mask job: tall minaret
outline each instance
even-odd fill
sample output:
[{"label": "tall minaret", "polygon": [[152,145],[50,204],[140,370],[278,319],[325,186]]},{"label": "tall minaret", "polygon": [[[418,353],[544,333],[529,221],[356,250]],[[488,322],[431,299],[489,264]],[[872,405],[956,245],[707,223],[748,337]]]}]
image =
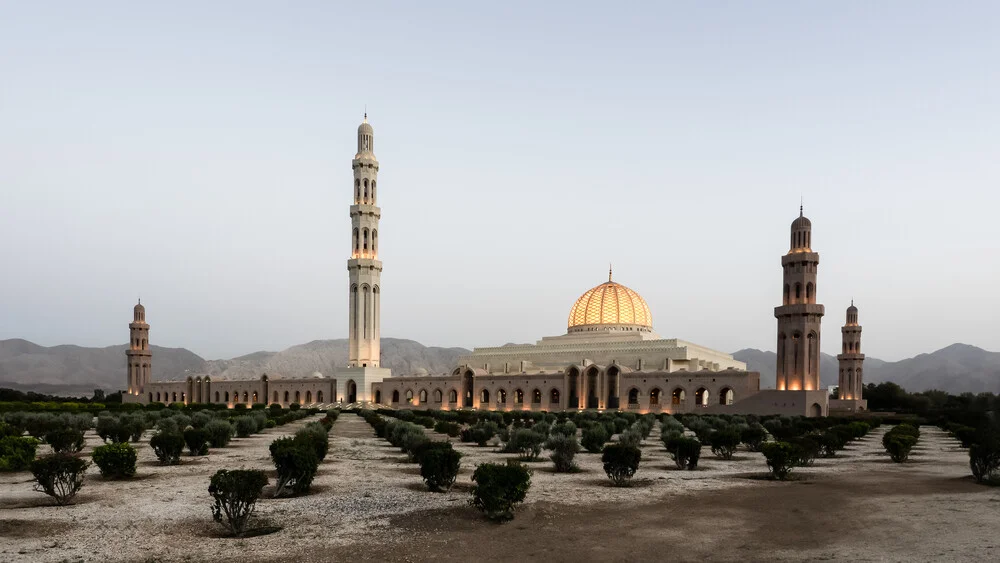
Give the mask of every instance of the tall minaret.
[{"label": "tall minaret", "polygon": [[126,351],[127,361],[127,386],[129,395],[139,396],[151,378],[151,352],[148,341],[149,327],[145,320],[145,310],[140,301],[134,308],[134,320],[129,324],[130,334],[130,344]]},{"label": "tall minaret", "polygon": [[377,206],[377,176],[379,165],[373,151],[373,127],[368,123],[366,113],[364,120],[358,129],[358,149],[352,163],[354,181],[353,204],[350,208],[352,227],[352,253],[348,261],[349,279],[349,367],[380,367],[380,278],[382,264],[378,257],[378,227],[381,209]]},{"label": "tall minaret", "polygon": [[783,271],[783,304],[775,309],[775,316],[778,321],[777,362],[776,371],[776,388],[780,390],[820,390],[820,328],[824,307],[816,302],[819,255],[811,250],[811,222],[805,217],[800,206],[800,216],[792,222],[790,250],[781,260]]},{"label": "tall minaret", "polygon": [[851,305],[847,310],[846,323],[842,328],[843,351],[837,357],[839,364],[839,400],[861,400],[863,392],[862,367],[865,356],[861,352],[861,338],[862,328],[858,321],[858,310],[852,301]]}]

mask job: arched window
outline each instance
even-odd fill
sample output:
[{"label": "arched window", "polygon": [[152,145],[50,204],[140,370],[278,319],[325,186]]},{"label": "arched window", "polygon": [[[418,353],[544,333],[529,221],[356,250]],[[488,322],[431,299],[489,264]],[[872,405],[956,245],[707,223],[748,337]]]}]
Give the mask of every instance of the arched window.
[{"label": "arched window", "polygon": [[363,182],[364,203],[368,203],[368,179],[364,179]]},{"label": "arched window", "polygon": [[259,402],[259,398],[258,393],[257,391],[254,391],[252,395],[252,401],[253,403],[257,403]]},{"label": "arched window", "polygon": [[405,399],[407,403],[411,403],[413,399],[414,394],[413,394],[412,390],[407,390],[405,394]]},{"label": "arched window", "polygon": [[356,203],[360,203],[361,202],[361,198],[360,179],[355,178],[356,192]]},{"label": "arched window", "polygon": [[312,402],[312,396],[311,391],[307,390],[305,396],[305,403],[307,404],[311,404]]},{"label": "arched window", "polygon": [[[156,401],[159,402],[160,402],[160,394],[158,391],[156,394]],[[217,394],[218,396],[218,393]]]},{"label": "arched window", "polygon": [[483,404],[488,404],[490,399],[490,394],[488,389],[482,389],[481,391],[481,395],[480,402]]},{"label": "arched window", "polygon": [[497,392],[497,405],[505,405],[507,401],[506,390],[501,388]]},{"label": "arched window", "polygon": [[279,396],[278,391],[274,391],[273,394],[273,398],[272,402],[274,403],[278,403],[279,401]]},{"label": "arched window", "polygon": [[377,230],[373,230],[372,233],[372,253],[375,254],[377,253]]},{"label": "arched window", "polygon": [[187,401],[186,393],[182,391],[181,396],[181,401],[182,403],[186,403]]},{"label": "arched window", "polygon": [[230,399],[228,390],[227,392],[226,390],[224,397],[225,397],[225,402],[228,403]]},{"label": "arched window", "polygon": [[371,200],[372,204],[376,204],[376,184],[375,180],[371,180]]},{"label": "arched window", "polygon": [[398,403],[399,401],[399,394],[398,390],[394,390],[392,394],[392,403]]},{"label": "arched window", "polygon": [[659,388],[655,388],[650,391],[650,399],[649,401],[650,405],[659,405],[660,401],[660,397],[661,391]]},{"label": "arched window", "polygon": [[704,407],[709,405],[709,393],[707,389],[703,388],[699,388],[696,392],[696,405]]},{"label": "arched window", "polygon": [[560,405],[560,393],[558,389],[552,388],[550,391],[550,408]]},{"label": "arched window", "polygon": [[514,393],[515,404],[519,405],[523,404],[524,399],[524,395],[522,390],[520,389],[516,389]]},{"label": "arched window", "polygon": [[806,295],[807,301],[811,303],[814,296],[814,285],[812,282],[808,282],[806,288]]},{"label": "arched window", "polygon": [[801,296],[802,288],[800,283],[796,283],[795,286],[795,299],[797,303],[801,298]]},{"label": "arched window", "polygon": [[449,402],[452,403],[457,403],[457,391],[453,389],[449,391]]},{"label": "arched window", "polygon": [[733,405],[734,395],[733,390],[729,388],[725,388],[720,391],[719,402],[720,405]]},{"label": "arched window", "polygon": [[174,392],[172,394],[172,402],[176,402],[177,400],[177,394],[178,393]]},{"label": "arched window", "polygon": [[535,388],[532,392],[532,403],[535,404],[540,404],[542,395],[540,390]]},{"label": "arched window", "polygon": [[419,400],[421,404],[426,403],[428,398],[428,394],[427,391],[422,389],[419,393]]},{"label": "arched window", "polygon": [[284,393],[284,401],[285,403],[289,403],[289,393],[290,392],[286,391]]},{"label": "arched window", "polygon": [[789,304],[790,294],[790,287],[789,283],[784,285],[783,299],[783,303],[785,304]]},{"label": "arched window", "polygon": [[358,252],[360,248],[359,243],[359,231],[356,227],[353,232],[354,252]]},{"label": "arched window", "polygon": [[434,402],[437,403],[441,403],[443,398],[443,394],[441,390],[437,388],[434,392]]},{"label": "arched window", "polygon": [[375,403],[377,404],[381,404],[381,391],[376,389],[375,394]]},{"label": "arched window", "polygon": [[148,402],[152,403],[153,401],[153,394],[151,391],[149,394],[149,398]]},{"label": "arched window", "polygon": [[249,395],[247,391],[244,391],[243,394],[243,402],[245,403],[249,402]]},{"label": "arched window", "polygon": [[316,399],[317,403],[323,403],[323,394],[322,390],[318,390],[320,391],[317,391],[317,395]]},{"label": "arched window", "polygon": [[363,253],[367,255],[368,249],[369,232],[367,228],[366,227],[364,230],[363,228]]},{"label": "arched window", "polygon": [[296,391],[295,394],[295,403],[301,403],[301,398],[300,391]]},{"label": "arched window", "polygon": [[671,401],[673,405],[682,405],[685,401],[685,391],[680,388],[675,388],[672,393],[672,397]]},{"label": "arched window", "polygon": [[639,389],[633,388],[629,390],[628,397],[628,403],[631,405],[638,405],[639,401],[638,399],[639,395]]}]

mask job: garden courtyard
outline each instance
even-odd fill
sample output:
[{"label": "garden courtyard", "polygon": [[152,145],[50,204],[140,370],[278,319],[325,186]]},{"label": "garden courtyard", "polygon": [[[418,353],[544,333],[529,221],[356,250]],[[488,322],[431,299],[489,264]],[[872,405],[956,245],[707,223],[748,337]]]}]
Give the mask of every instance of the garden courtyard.
[{"label": "garden courtyard", "polygon": [[[6,561],[457,561],[503,560],[586,561],[783,561],[850,560],[857,561],[994,560],[1000,556],[996,527],[1000,520],[1000,489],[976,484],[970,474],[968,451],[942,430],[925,425],[907,463],[892,463],[882,446],[882,435],[892,427],[884,424],[830,458],[817,458],[810,467],[795,468],[789,481],[770,481],[763,456],[740,448],[731,460],[718,459],[706,445],[696,471],[678,470],[658,437],[659,422],[642,445],[642,461],[630,487],[612,487],[602,467],[601,455],[581,451],[576,457],[578,473],[555,473],[545,451],[531,466],[531,487],[513,522],[492,524],[468,504],[472,472],[477,464],[515,458],[496,449],[452,440],[463,457],[457,482],[448,493],[428,493],[416,464],[382,438],[359,415],[343,413],[330,430],[330,449],[307,495],[271,499],[275,476],[267,446],[276,438],[292,434],[319,415],[234,440],[229,446],[202,456],[183,456],[180,465],[160,465],[148,444],[149,430],[138,444],[138,473],[130,480],[107,481],[91,466],[85,485],[69,507],[55,507],[48,496],[33,491],[31,472],[0,473],[0,556]],[[210,513],[209,479],[218,469],[267,469],[271,482],[257,506],[257,524],[282,527],[275,533],[240,539],[225,537]],[[102,443],[92,429],[87,432],[85,454]],[[427,430],[434,439],[447,440],[447,436]]]}]

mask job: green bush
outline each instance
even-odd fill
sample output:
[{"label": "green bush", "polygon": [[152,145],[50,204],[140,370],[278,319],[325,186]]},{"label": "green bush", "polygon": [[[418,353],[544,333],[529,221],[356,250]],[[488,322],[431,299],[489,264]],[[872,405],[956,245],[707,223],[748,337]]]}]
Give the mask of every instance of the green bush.
[{"label": "green bush", "polygon": [[150,438],[150,445],[154,450],[155,455],[162,465],[174,465],[180,463],[180,457],[185,445],[185,439],[183,435],[178,432],[167,432],[161,431]]},{"label": "green bush", "polygon": [[980,438],[977,442],[970,445],[969,450],[970,468],[976,481],[981,483],[995,479],[997,471],[1000,470],[1000,436],[994,435],[988,435]]},{"label": "green bush", "polygon": [[298,442],[293,438],[286,437],[278,439],[271,443],[269,450],[278,475],[277,487],[275,493],[276,497],[290,493],[299,494],[308,491],[319,465],[319,461],[313,448],[308,445]]},{"label": "green bush", "polygon": [[55,453],[76,453],[81,451],[85,444],[84,432],[70,428],[64,428],[62,429],[52,430],[45,435],[45,440],[51,447]]},{"label": "green bush", "polygon": [[213,419],[205,424],[203,428],[207,433],[209,443],[212,448],[224,448],[228,445],[235,432],[234,428],[228,421],[219,419]]},{"label": "green bush", "polygon": [[742,429],[740,439],[750,452],[760,452],[762,447],[767,440],[768,435],[766,429],[759,424],[754,423]]},{"label": "green bush", "polygon": [[186,429],[183,433],[184,442],[188,449],[190,455],[207,455],[209,450],[209,435],[208,431],[204,429],[191,427]]},{"label": "green bush", "polygon": [[910,435],[898,434],[886,434],[883,438],[883,445],[892,460],[897,463],[901,463],[906,461],[912,448],[917,442],[917,438]]},{"label": "green bush", "polygon": [[235,418],[234,420],[236,433],[238,437],[243,438],[247,437],[257,432],[258,428],[256,420],[252,417],[248,415],[243,415]]},{"label": "green bush", "polygon": [[131,429],[122,423],[119,418],[107,413],[102,413],[98,418],[96,429],[97,433],[105,443],[120,443],[129,441],[131,434]]},{"label": "green bush", "polygon": [[460,437],[462,428],[458,423],[445,421],[446,420],[440,420],[435,423],[434,431],[439,433],[446,434],[451,437]]},{"label": "green bush", "polygon": [[798,454],[798,465],[803,467],[812,465],[815,459],[820,454],[821,446],[815,435],[801,435],[799,436],[794,436],[786,440],[786,442],[796,446]]},{"label": "green bush", "polygon": [[139,442],[143,434],[147,428],[145,417],[140,413],[120,415],[119,422],[122,432],[128,432],[129,438],[132,442]]},{"label": "green bush", "polygon": [[602,457],[604,470],[615,486],[628,486],[631,479],[637,470],[641,459],[641,451],[638,447],[618,443],[605,446]]},{"label": "green bush", "polygon": [[730,460],[735,452],[741,441],[741,434],[739,430],[734,427],[718,430],[710,435],[710,440],[709,444],[713,453],[718,457],[725,460]]},{"label": "green bush", "polygon": [[609,438],[609,434],[603,425],[599,424],[593,424],[583,430],[581,444],[588,452],[595,453],[601,452]]},{"label": "green bush", "polygon": [[636,448],[640,447],[643,437],[643,432],[637,423],[619,434],[618,441],[619,444]]},{"label": "green bush", "polygon": [[468,442],[475,443],[479,446],[484,446],[498,433],[499,429],[497,424],[490,421],[476,423],[468,428],[461,430],[460,435],[461,442]]},{"label": "green bush", "polygon": [[785,442],[770,442],[763,445],[762,450],[768,468],[772,477],[780,480],[784,480],[794,467],[800,465],[799,461],[801,453],[795,445]]},{"label": "green bush", "polygon": [[579,445],[574,432],[573,436],[559,433],[555,434],[549,438],[544,447],[552,451],[550,458],[553,461],[556,472],[572,472],[578,469],[577,465],[574,462],[574,458],[579,449]]},{"label": "green bush", "polygon": [[473,473],[472,480],[475,484],[472,488],[470,504],[485,514],[490,519],[496,521],[506,521],[512,519],[517,505],[523,502],[530,487],[530,470],[524,465],[510,460],[506,464],[488,463],[480,464]]},{"label": "green bush", "polygon": [[558,435],[575,438],[577,433],[577,426],[571,421],[566,421],[566,422],[552,426],[551,432],[554,436]]},{"label": "green bush", "polygon": [[8,436],[0,439],[0,471],[7,472],[22,471],[30,468],[30,465],[35,458],[39,442],[36,438],[29,436]]},{"label": "green bush", "polygon": [[324,460],[328,452],[329,446],[329,437],[327,431],[321,426],[313,426],[312,423],[295,433],[294,438],[297,442],[312,449],[319,461]]},{"label": "green bush", "polygon": [[450,443],[444,442],[436,442],[441,445],[446,443],[447,447],[440,446],[426,449],[418,457],[420,468],[421,476],[428,487],[430,491],[449,491],[456,479],[460,468],[461,454],[453,449]]},{"label": "green bush", "polygon": [[692,470],[696,469],[700,456],[702,444],[697,439],[683,436],[677,436],[671,442],[667,444],[667,450],[670,452],[675,463],[678,468]]},{"label": "green bush", "polygon": [[113,479],[129,478],[135,475],[136,471],[137,452],[129,443],[113,443],[100,446],[95,448],[92,456],[94,463],[98,466],[103,477]]},{"label": "green bush", "polygon": [[67,505],[82,487],[86,470],[89,464],[85,461],[70,454],[63,453],[42,457],[32,461],[30,466],[36,482],[34,489],[53,497],[59,506]]},{"label": "green bush", "polygon": [[259,470],[219,470],[212,476],[208,490],[214,500],[212,511],[214,520],[225,526],[237,537],[242,537],[246,530],[250,518],[254,511],[256,503],[268,481],[266,474]]},{"label": "green bush", "polygon": [[293,404],[289,405],[289,410],[296,411],[301,409],[301,405],[297,403],[291,403]]},{"label": "green bush", "polygon": [[820,434],[816,438],[821,448],[821,455],[826,458],[831,458],[835,456],[837,451],[843,449],[846,445],[843,434],[832,428]]},{"label": "green bush", "polygon": [[510,431],[510,437],[505,447],[504,451],[516,453],[524,460],[533,460],[537,458],[541,451],[543,445],[547,437],[531,429],[521,428]]}]

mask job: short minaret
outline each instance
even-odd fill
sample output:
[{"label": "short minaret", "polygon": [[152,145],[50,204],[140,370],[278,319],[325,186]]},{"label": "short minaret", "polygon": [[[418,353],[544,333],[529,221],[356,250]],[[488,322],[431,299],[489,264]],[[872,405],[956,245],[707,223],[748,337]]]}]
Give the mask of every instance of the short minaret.
[{"label": "short minaret", "polygon": [[817,272],[820,256],[811,249],[811,223],[800,206],[800,216],[794,220],[791,226],[790,250],[781,260],[783,271],[783,303],[773,311],[778,322],[777,362],[776,371],[776,390],[820,390],[820,343],[821,321],[824,314],[824,306],[817,303]]},{"label": "short minaret", "polygon": [[149,327],[145,319],[145,310],[140,301],[134,308],[134,320],[129,324],[130,334],[130,344],[126,351],[127,361],[127,394],[139,397],[151,379],[151,352],[148,341]]},{"label": "short minaret", "polygon": [[364,120],[358,129],[358,150],[352,161],[353,175],[353,204],[350,208],[352,227],[352,252],[348,261],[349,281],[349,367],[379,367],[380,357],[380,278],[382,264],[378,257],[380,209],[377,205],[377,177],[379,164],[373,152],[373,127],[368,123],[366,113]]},{"label": "short minaret", "polygon": [[852,301],[851,305],[847,310],[846,323],[842,328],[842,353],[837,356],[839,364],[839,400],[861,400],[863,392],[863,363],[865,356],[861,352],[861,338],[862,328],[858,321],[858,310]]}]

